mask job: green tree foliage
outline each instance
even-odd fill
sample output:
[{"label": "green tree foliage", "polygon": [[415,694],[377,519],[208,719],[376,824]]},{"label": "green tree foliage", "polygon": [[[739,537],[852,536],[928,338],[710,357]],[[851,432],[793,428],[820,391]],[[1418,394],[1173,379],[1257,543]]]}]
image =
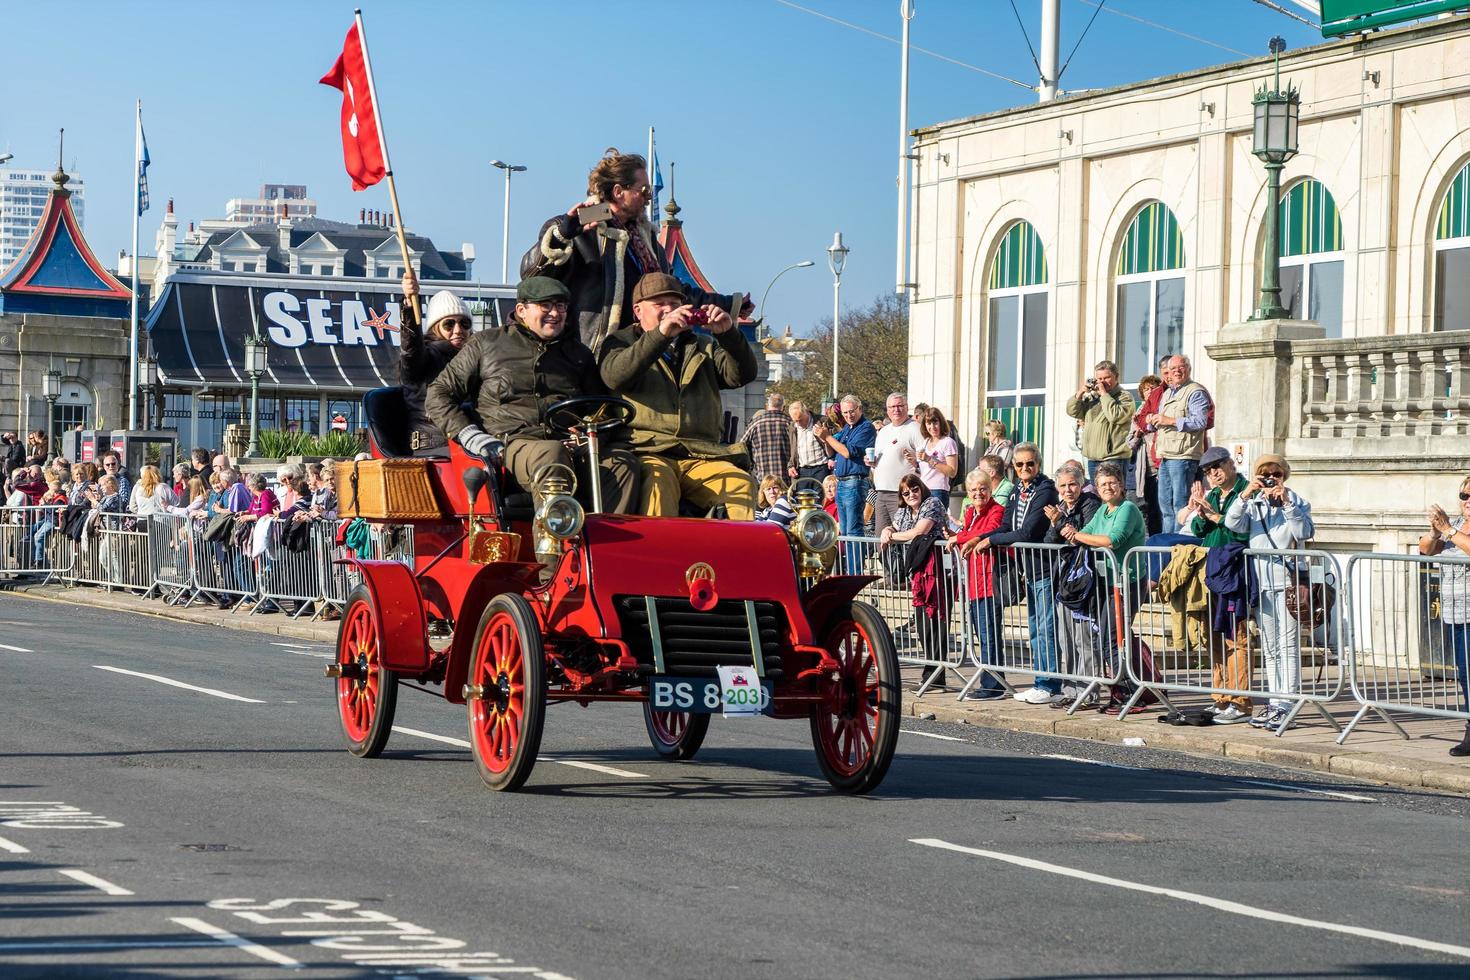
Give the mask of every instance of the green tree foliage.
[{"label": "green tree foliage", "polygon": [[[870,418],[880,417],[887,393],[907,390],[908,330],[908,307],[905,297],[890,293],[880,295],[864,307],[843,311],[838,346],[840,395],[855,394],[862,399]],[[785,379],[771,388],[789,401],[800,400],[815,412],[831,397],[832,377],[832,321],[826,317],[813,333],[805,361],[805,375],[799,379]]]}]

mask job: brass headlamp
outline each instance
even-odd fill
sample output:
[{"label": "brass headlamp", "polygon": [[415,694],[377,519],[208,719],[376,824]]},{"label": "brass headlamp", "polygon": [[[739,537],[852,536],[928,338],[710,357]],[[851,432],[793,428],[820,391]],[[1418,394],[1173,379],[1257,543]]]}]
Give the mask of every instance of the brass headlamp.
[{"label": "brass headlamp", "polygon": [[549,567],[561,556],[563,543],[579,534],[585,522],[585,511],[573,495],[577,486],[576,474],[566,465],[552,464],[538,471],[534,480],[536,496],[539,502],[535,513],[534,536],[536,557]]},{"label": "brass headlamp", "polygon": [[787,530],[800,553],[798,572],[803,579],[819,580],[825,576],[835,560],[835,552],[838,541],[838,524],[819,504],[819,492],[806,488],[793,490],[793,502],[796,515]]}]

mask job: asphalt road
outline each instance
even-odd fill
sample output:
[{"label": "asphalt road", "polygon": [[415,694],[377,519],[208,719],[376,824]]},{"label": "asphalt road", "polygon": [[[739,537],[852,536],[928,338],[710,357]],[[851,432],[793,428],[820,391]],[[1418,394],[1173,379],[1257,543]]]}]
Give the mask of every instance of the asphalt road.
[{"label": "asphalt road", "polygon": [[857,799],[833,796],[819,774],[805,723],[718,720],[694,763],[660,763],[648,749],[639,713],[623,705],[550,710],[543,757],[524,792],[498,795],[483,789],[468,758],[463,709],[405,691],[385,757],[361,762],[343,751],[321,646],[0,595],[0,977],[379,977],[435,972],[494,977],[646,978],[1247,976],[1464,977],[1470,969],[1470,808],[1465,801],[1162,752],[906,720],[895,765],[878,793]]}]

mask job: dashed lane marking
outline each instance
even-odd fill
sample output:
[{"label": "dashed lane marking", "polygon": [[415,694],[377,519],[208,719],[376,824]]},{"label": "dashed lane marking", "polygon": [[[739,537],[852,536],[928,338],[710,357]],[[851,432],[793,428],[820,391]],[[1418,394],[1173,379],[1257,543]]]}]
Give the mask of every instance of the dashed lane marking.
[{"label": "dashed lane marking", "polygon": [[9,853],[16,854],[26,854],[30,853],[29,849],[21,845],[0,836],[0,849]]},{"label": "dashed lane marking", "polygon": [[933,733],[923,732],[915,730],[901,729],[902,734],[955,742],[967,742],[968,740],[963,738]]},{"label": "dashed lane marking", "polygon": [[1131,766],[1098,760],[1062,754],[1046,754],[1041,757],[1043,758],[1101,766],[1105,767],[1139,772],[1148,771],[1146,768]]},{"label": "dashed lane marking", "polygon": [[80,869],[57,869],[58,873],[110,895],[117,896],[133,896],[134,892]]},{"label": "dashed lane marking", "polygon": [[157,940],[159,941],[64,941],[8,942],[0,943],[0,953],[15,952],[58,950],[85,952],[124,949],[212,948],[216,946],[215,942],[190,940],[176,941]]},{"label": "dashed lane marking", "polygon": [[174,917],[171,921],[184,927],[211,937],[226,945],[234,947],[257,957],[285,968],[298,969],[303,966],[300,962],[265,946],[252,942],[224,929],[199,919],[190,917]]},{"label": "dashed lane marking", "polygon": [[5,644],[0,644],[0,649],[20,653],[33,653],[34,651],[29,649]]},{"label": "dashed lane marking", "polygon": [[1162,896],[1211,908],[1240,916],[1346,935],[1470,959],[1470,947],[1461,946],[1377,930],[1311,919],[1181,890],[1161,887],[1105,876],[1006,853],[964,846],[933,838],[913,838],[910,842],[923,846],[991,859],[1016,866],[1112,887]]},{"label": "dashed lane marking", "polygon": [[[538,756],[538,761],[553,763],[624,778],[650,778],[646,774],[579,760],[564,759],[546,756]],[[466,740],[399,726],[393,726],[392,731],[407,735],[414,736],[467,749],[471,747],[470,743]]]},{"label": "dashed lane marking", "polygon": [[244,703],[261,704],[266,703],[260,700],[246,697],[215,689],[197,686],[159,675],[129,670],[107,665],[92,665],[97,669],[145,679],[177,688],[189,690],[215,697]]},{"label": "dashed lane marking", "polygon": [[1368,796],[1279,783],[1248,779],[1240,780],[1249,784],[1318,795],[1355,802],[1378,802],[1375,798]]}]

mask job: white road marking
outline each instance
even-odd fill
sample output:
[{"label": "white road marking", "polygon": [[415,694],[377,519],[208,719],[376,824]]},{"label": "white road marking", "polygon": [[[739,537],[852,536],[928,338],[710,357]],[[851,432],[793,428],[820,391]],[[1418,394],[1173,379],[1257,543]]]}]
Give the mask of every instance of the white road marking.
[{"label": "white road marking", "polygon": [[[548,762],[625,778],[651,778],[646,774],[588,762],[544,756],[538,756],[538,761]],[[471,748],[470,742],[466,740],[399,726],[393,726],[393,731],[463,748]]]},{"label": "white road marking", "polygon": [[1316,794],[1356,802],[1377,802],[1375,798],[1361,795],[1264,781],[1246,779],[1241,781],[1250,784],[1298,792]]},{"label": "white road marking", "polygon": [[177,924],[209,936],[226,945],[232,946],[257,957],[285,968],[299,968],[303,965],[298,961],[267,947],[250,941],[212,924],[196,918],[188,917],[175,917],[170,920]]},{"label": "white road marking", "polygon": [[120,896],[133,896],[134,892],[101,878],[79,869],[57,869],[60,874],[97,889],[109,895]]},{"label": "white road marking", "polygon": [[902,734],[955,742],[966,742],[969,740],[963,738],[934,733],[923,732],[915,730],[901,729]]},{"label": "white road marking", "polygon": [[0,644],[0,649],[20,653],[33,653],[34,651],[16,646],[4,644]]},{"label": "white road marking", "polygon": [[21,845],[0,836],[0,850],[15,854],[25,854],[30,853],[29,849]]},{"label": "white road marking", "polygon": [[79,951],[94,950],[186,948],[215,947],[215,943],[208,941],[183,941],[49,941],[0,943],[0,953],[13,951],[40,950],[75,950]]},{"label": "white road marking", "polygon": [[1154,886],[1096,874],[1010,854],[958,845],[934,838],[913,838],[909,842],[928,847],[992,859],[1016,866],[1123,889],[1158,895],[1205,906],[1236,915],[1363,938],[1466,958],[1470,958],[1470,947],[1461,946],[1376,930],[1310,919],[1191,892]]},{"label": "white road marking", "polygon": [[189,690],[224,699],[247,703],[260,704],[266,702],[210,688],[202,687],[154,674],[134,671],[107,665],[92,665],[97,669],[146,679],[177,688]]},{"label": "white road marking", "polygon": [[1149,771],[1142,767],[1137,767],[1062,754],[1045,754],[1042,758],[1081,763],[1131,771]]}]

